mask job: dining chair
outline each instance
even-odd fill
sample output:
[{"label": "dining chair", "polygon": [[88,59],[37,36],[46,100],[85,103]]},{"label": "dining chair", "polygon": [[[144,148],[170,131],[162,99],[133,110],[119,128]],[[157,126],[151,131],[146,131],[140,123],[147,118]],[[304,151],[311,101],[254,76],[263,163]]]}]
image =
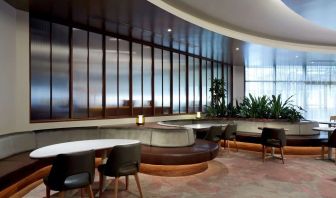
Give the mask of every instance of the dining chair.
[{"label": "dining chair", "polygon": [[283,150],[286,145],[286,136],[284,128],[268,128],[266,127],[262,129],[261,139],[262,149],[262,154],[263,161],[264,163],[265,159],[267,152],[267,147],[275,148],[279,148],[281,153],[281,158],[284,165],[284,154]]},{"label": "dining chair", "polygon": [[[330,122],[336,122],[336,115],[332,115],[334,116],[330,116]],[[333,127],[336,126],[336,124],[330,124],[329,127]]]},{"label": "dining chair", "polygon": [[[95,161],[95,151],[89,151],[67,154],[61,154],[57,155],[52,165],[49,175],[43,179],[44,183],[46,186],[46,197],[49,198],[50,196],[50,190],[60,191],[59,196],[64,198],[64,191],[71,190],[71,189],[86,188],[90,198],[94,198],[91,185],[94,181]],[[81,195],[83,194],[81,189]]]},{"label": "dining chair", "polygon": [[141,154],[141,146],[140,142],[135,144],[125,145],[121,145],[113,147],[111,151],[105,164],[98,165],[99,177],[99,196],[103,195],[102,194],[102,190],[104,185],[104,180],[103,176],[115,177],[114,197],[117,198],[118,190],[118,181],[121,176],[125,176],[126,180],[126,190],[128,190],[128,175],[134,175],[137,186],[141,197],[143,197],[141,188],[139,180],[138,173],[140,168]]},{"label": "dining chair", "polygon": [[223,132],[222,126],[211,126],[208,131],[204,139],[210,141],[217,143],[219,146],[220,149],[221,147],[220,143],[221,139],[222,138],[220,138]]},{"label": "dining chair", "polygon": [[[336,129],[335,129],[327,140],[321,142],[321,158],[324,159],[325,151],[325,147],[334,148],[336,148]],[[335,154],[335,160],[336,158],[336,152]],[[335,162],[336,164],[336,159]]]},{"label": "dining chair", "polygon": [[228,150],[229,152],[230,150],[229,140],[233,140],[236,148],[237,153],[238,151],[238,147],[236,142],[237,128],[237,124],[228,124],[227,126],[221,135],[221,139],[224,140],[224,148],[225,150],[227,144]]}]

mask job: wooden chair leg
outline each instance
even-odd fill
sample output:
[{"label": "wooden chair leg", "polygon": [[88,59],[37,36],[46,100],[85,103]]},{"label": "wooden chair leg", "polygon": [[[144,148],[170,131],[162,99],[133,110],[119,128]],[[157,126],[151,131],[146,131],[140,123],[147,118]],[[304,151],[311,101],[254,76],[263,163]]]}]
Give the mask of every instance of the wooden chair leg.
[{"label": "wooden chair leg", "polygon": [[114,197],[117,198],[118,190],[118,185],[119,177],[115,177],[115,184]]},{"label": "wooden chair leg", "polygon": [[82,188],[80,188],[81,198],[85,197],[84,196],[84,189]]},{"label": "wooden chair leg", "polygon": [[129,176],[126,176],[126,190],[128,190],[129,184]]},{"label": "wooden chair leg", "polygon": [[99,197],[103,196],[102,195],[102,193],[104,185],[104,181],[103,174],[99,172]]},{"label": "wooden chair leg", "polygon": [[324,159],[325,151],[325,147],[323,146],[322,145],[321,154],[321,159],[325,160]]},{"label": "wooden chair leg", "polygon": [[134,175],[136,182],[140,195],[141,198],[143,197],[142,191],[141,188],[139,179],[138,174],[139,173],[135,173]]},{"label": "wooden chair leg", "polygon": [[236,151],[238,152],[238,146],[236,140],[236,138],[234,138],[234,143],[236,147]]},{"label": "wooden chair leg", "polygon": [[227,140],[228,150],[229,153],[230,151],[230,144],[229,140]]},{"label": "wooden chair leg", "polygon": [[285,164],[284,160],[284,156],[283,147],[280,147],[281,155],[282,160],[283,164]]},{"label": "wooden chair leg", "polygon": [[92,190],[92,186],[90,185],[87,186],[87,190],[89,197],[90,198],[94,198],[93,191]]},{"label": "wooden chair leg", "polygon": [[265,162],[266,155],[267,151],[267,147],[263,145],[262,151],[263,149],[262,153],[263,151],[263,162]]},{"label": "wooden chair leg", "polygon": [[50,198],[50,189],[47,185],[46,188],[46,198]]}]

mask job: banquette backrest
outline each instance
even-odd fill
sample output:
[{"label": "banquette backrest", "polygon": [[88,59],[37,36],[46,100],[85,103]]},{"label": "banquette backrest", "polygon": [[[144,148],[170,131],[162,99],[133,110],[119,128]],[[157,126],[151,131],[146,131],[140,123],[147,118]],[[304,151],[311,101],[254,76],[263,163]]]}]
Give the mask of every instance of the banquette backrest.
[{"label": "banquette backrest", "polygon": [[33,132],[19,132],[21,133],[17,133],[5,135],[0,136],[0,159],[3,159],[12,155],[23,152],[32,150],[36,148],[35,133]]}]

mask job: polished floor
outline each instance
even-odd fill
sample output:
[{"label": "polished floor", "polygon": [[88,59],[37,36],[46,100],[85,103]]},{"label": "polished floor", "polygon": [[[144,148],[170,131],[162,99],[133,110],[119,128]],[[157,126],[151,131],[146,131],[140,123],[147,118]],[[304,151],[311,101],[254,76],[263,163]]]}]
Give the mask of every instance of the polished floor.
[{"label": "polished floor", "polygon": [[[161,197],[166,198],[179,197],[192,198],[201,197],[207,198],[214,197],[237,198],[319,198],[336,198],[336,167],[335,163],[328,161],[316,160],[314,155],[290,155],[286,156],[286,164],[282,165],[281,160],[273,159],[269,159],[263,163],[259,152],[241,150],[238,152],[233,152],[221,151],[220,155],[214,160],[209,163],[209,167],[207,171],[195,175],[183,177],[163,177],[140,174],[140,179],[145,197]],[[138,193],[134,179],[130,177],[130,187],[128,191],[119,190],[118,198],[126,197],[129,198],[138,197]],[[41,197],[45,196],[45,186],[42,184],[37,187],[24,196],[26,197]],[[111,184],[105,192],[103,197],[113,197],[113,184]],[[67,192],[67,197],[80,197],[80,193],[77,191]],[[97,182],[94,186],[94,191],[97,192]],[[125,188],[122,183],[120,189]]]}]

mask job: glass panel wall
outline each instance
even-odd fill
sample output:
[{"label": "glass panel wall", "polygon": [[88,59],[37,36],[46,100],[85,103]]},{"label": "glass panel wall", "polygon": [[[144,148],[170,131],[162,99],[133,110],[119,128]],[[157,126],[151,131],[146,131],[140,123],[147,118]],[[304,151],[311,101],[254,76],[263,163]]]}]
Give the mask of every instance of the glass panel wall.
[{"label": "glass panel wall", "polygon": [[201,105],[209,104],[211,100],[211,94],[209,90],[213,76],[212,62],[216,63],[216,76],[221,75],[220,62],[207,59],[176,50],[163,48],[159,46],[129,41],[97,33],[43,21],[31,19],[31,84],[31,121],[39,121],[76,119],[130,117],[142,114],[148,116],[193,113],[200,110]]},{"label": "glass panel wall", "polygon": [[118,39],[116,38],[111,37],[107,36],[105,40],[106,44],[105,57],[105,66],[106,78],[105,76],[106,82],[105,88],[106,90],[106,116],[117,116],[118,114],[118,82],[118,59],[119,61],[118,54]]},{"label": "glass panel wall", "polygon": [[130,97],[130,67],[130,45],[129,41],[119,39],[119,48],[118,52],[119,60],[119,82],[118,80],[119,89],[118,87],[119,93],[119,105],[118,114],[121,115],[130,115],[130,108],[131,104]]},{"label": "glass panel wall", "polygon": [[187,102],[186,91],[187,93],[186,80],[187,71],[186,64],[187,66],[186,60],[186,56],[181,54],[180,55],[180,113],[186,113],[187,107]]},{"label": "glass panel wall", "polygon": [[195,103],[194,99],[195,95],[194,96],[195,92],[194,92],[195,87],[194,85],[195,81],[194,76],[195,78],[194,67],[194,58],[190,56],[188,58],[188,101],[188,112],[190,113],[195,112],[194,106],[195,108]]},{"label": "glass panel wall", "polygon": [[66,119],[70,117],[69,110],[69,99],[70,101],[69,92],[70,84],[69,82],[70,78],[69,73],[70,69],[69,64],[70,53],[69,42],[69,28],[66,26],[56,24],[52,24],[52,33],[51,37],[52,47],[52,58],[51,62],[52,66],[51,65],[52,71],[52,92],[51,90],[52,98],[51,96],[52,104],[52,116],[51,114],[52,119]]},{"label": "glass panel wall", "polygon": [[162,114],[163,112],[163,108],[162,110],[163,104],[163,74],[162,49],[155,48],[154,51],[154,95],[154,100],[155,114],[158,115]]},{"label": "glass panel wall", "polygon": [[143,70],[142,74],[143,82],[143,114],[146,115],[152,115],[153,113],[152,108],[153,104],[152,95],[152,48],[149,46],[143,45]]},{"label": "glass panel wall", "polygon": [[174,114],[178,114],[180,111],[180,74],[179,76],[180,72],[179,59],[179,54],[177,53],[173,53],[173,89],[173,112]]},{"label": "glass panel wall", "polygon": [[163,83],[163,114],[171,114],[172,110],[171,109],[171,55],[170,57],[171,53],[169,51],[163,50],[163,61],[162,59],[163,67],[163,77],[162,75]]},{"label": "glass panel wall", "polygon": [[102,117],[103,115],[103,79],[103,52],[102,45],[103,39],[102,35],[90,32],[89,35],[89,91],[89,117]]},{"label": "glass panel wall", "polygon": [[50,24],[46,22],[39,20],[30,20],[31,32],[31,83],[31,120],[39,120],[50,119],[50,56],[50,45],[49,41],[50,35]]},{"label": "glass panel wall", "polygon": [[88,44],[87,40],[88,38],[88,32],[78,29],[73,28],[72,31],[72,81],[73,79],[72,86],[73,102],[72,117],[75,118],[83,118],[88,117]]}]

